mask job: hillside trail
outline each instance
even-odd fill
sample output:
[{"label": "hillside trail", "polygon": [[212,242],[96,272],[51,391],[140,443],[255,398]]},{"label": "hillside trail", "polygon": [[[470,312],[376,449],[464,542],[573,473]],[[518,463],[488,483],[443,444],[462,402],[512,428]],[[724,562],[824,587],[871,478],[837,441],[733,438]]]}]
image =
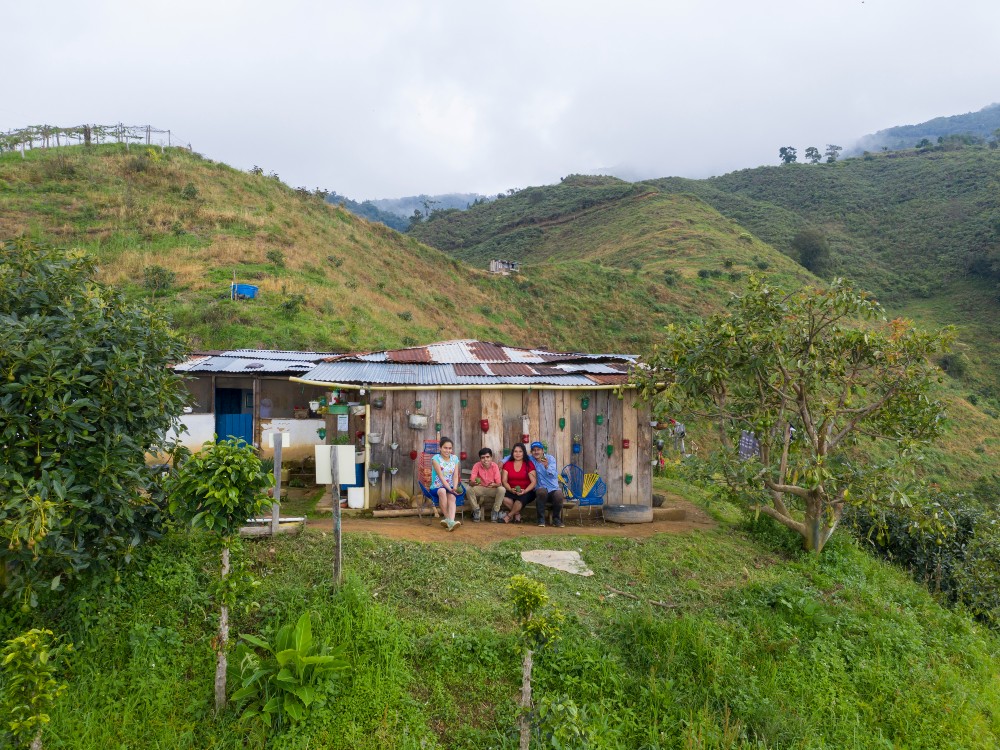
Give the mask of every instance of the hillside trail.
[{"label": "hillside trail", "polygon": [[[569,511],[565,517],[566,525],[562,528],[536,526],[531,516],[520,524],[505,524],[486,521],[475,523],[471,521],[471,512],[466,512],[463,524],[453,532],[447,532],[435,518],[429,525],[427,516],[422,520],[418,517],[377,518],[356,516],[346,513],[342,518],[343,533],[372,533],[388,538],[424,542],[460,543],[484,546],[512,539],[531,537],[557,537],[588,536],[646,538],[663,533],[686,533],[714,528],[716,524],[701,508],[685,500],[671,497],[661,508],[654,508],[654,521],[649,523],[623,525],[603,522],[597,510],[588,518],[585,511],[582,525],[578,522],[576,509]],[[308,519],[308,528],[326,532],[332,532],[332,517]]]}]

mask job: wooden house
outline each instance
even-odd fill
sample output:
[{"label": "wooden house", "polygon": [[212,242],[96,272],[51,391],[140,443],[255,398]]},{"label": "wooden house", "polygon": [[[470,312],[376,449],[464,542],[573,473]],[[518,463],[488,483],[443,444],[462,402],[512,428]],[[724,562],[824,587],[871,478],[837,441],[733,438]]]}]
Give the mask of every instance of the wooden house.
[{"label": "wooden house", "polygon": [[329,404],[334,399],[359,403],[346,414],[326,414],[326,443],[351,443],[363,457],[366,470],[378,469],[379,477],[365,486],[365,508],[393,498],[393,490],[419,498],[418,468],[425,451],[433,451],[442,435],[452,438],[464,469],[470,469],[482,447],[490,447],[498,460],[516,443],[541,440],[561,467],[572,462],[587,472],[598,472],[608,485],[606,503],[651,505],[653,440],[648,406],[633,407],[636,392],[628,387],[628,374],[636,359],[631,355],[552,352],[541,349],[526,349],[473,340],[460,340],[398,350],[331,356],[307,373],[291,376],[293,382],[326,389]]},{"label": "wooden house", "polygon": [[290,447],[283,452],[284,459],[296,459],[314,455],[314,445],[323,442],[317,431],[324,427],[324,417],[308,406],[324,395],[324,388],[289,382],[290,376],[309,372],[319,361],[334,355],[326,353],[262,350],[231,350],[195,353],[172,369],[185,376],[184,381],[195,399],[191,411],[183,415],[182,422],[187,429],[180,438],[189,449],[196,450],[215,436],[224,439],[230,436],[239,437],[260,448],[263,456],[273,455],[264,436],[267,430],[274,428],[290,433]]}]

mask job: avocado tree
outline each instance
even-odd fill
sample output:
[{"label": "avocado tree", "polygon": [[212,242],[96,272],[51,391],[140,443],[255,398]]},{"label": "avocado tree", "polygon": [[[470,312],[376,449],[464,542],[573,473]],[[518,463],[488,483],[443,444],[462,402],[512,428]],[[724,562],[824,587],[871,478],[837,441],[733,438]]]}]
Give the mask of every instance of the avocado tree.
[{"label": "avocado tree", "polygon": [[39,593],[61,589],[68,579],[122,564],[138,544],[160,530],[163,509],[144,493],[153,480],[145,465],[147,451],[163,450],[188,398],[186,388],[169,367],[184,357],[185,345],[162,316],[147,306],[127,302],[119,293],[93,282],[95,266],[84,254],[56,249],[21,239],[0,243],[0,524],[0,589],[5,597],[18,598],[25,609],[37,603]]},{"label": "avocado tree", "polygon": [[240,439],[232,439],[216,443],[205,443],[201,451],[186,459],[167,483],[170,512],[195,527],[217,535],[221,550],[221,581],[219,588],[220,617],[216,642],[217,664],[215,679],[215,703],[217,712],[225,706],[226,693],[227,650],[229,637],[229,606],[235,603],[235,587],[230,579],[230,548],[239,537],[240,529],[248,519],[257,515],[268,501],[266,491],[273,483],[273,477],[264,471],[261,462],[250,445]]},{"label": "avocado tree", "polygon": [[530,742],[530,730],[529,713],[531,709],[531,685],[534,650],[558,638],[564,617],[559,609],[549,605],[549,596],[544,584],[522,575],[511,576],[508,589],[523,646],[522,661],[522,679],[521,712],[519,718],[519,750],[528,750]]},{"label": "avocado tree", "polygon": [[886,321],[877,302],[840,279],[823,289],[803,289],[789,295],[752,276],[743,295],[734,299],[730,309],[689,328],[669,327],[664,341],[635,372],[641,398],[654,402],[656,409],[684,416],[686,422],[707,421],[717,428],[719,447],[708,462],[708,473],[734,498],[801,535],[804,548],[819,553],[835,530],[848,503],[908,504],[901,464],[941,430],[942,408],[930,392],[938,371],[929,358],[946,347],[951,332],[926,333],[901,320]]}]

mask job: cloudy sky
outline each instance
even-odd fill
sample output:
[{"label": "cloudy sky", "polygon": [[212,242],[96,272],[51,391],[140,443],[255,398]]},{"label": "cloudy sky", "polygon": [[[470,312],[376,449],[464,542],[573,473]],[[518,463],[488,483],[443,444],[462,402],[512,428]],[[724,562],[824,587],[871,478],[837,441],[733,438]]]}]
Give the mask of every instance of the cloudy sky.
[{"label": "cloudy sky", "polygon": [[0,131],[32,124],[148,124],[167,129],[203,155],[245,170],[256,164],[293,186],[323,187],[357,199],[458,191],[487,193],[553,182],[570,173],[611,172],[625,177],[702,176],[776,162],[778,147],[840,144],[885,127],[979,109],[1000,99],[996,50],[1000,48],[1000,3],[995,0],[810,0],[508,1],[250,0],[82,1],[48,0],[43,4],[5,2],[0,18],[4,83],[0,104]]}]

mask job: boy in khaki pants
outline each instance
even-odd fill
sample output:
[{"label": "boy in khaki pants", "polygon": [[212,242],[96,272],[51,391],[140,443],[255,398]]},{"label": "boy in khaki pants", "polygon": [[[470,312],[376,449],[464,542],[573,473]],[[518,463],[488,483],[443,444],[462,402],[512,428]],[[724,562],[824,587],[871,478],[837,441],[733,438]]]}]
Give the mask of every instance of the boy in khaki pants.
[{"label": "boy in khaki pants", "polygon": [[499,466],[493,462],[492,449],[483,447],[479,452],[479,461],[473,466],[467,492],[468,497],[473,509],[472,517],[474,522],[481,522],[480,498],[493,499],[493,508],[491,514],[491,521],[498,522],[506,489],[502,486]]}]

